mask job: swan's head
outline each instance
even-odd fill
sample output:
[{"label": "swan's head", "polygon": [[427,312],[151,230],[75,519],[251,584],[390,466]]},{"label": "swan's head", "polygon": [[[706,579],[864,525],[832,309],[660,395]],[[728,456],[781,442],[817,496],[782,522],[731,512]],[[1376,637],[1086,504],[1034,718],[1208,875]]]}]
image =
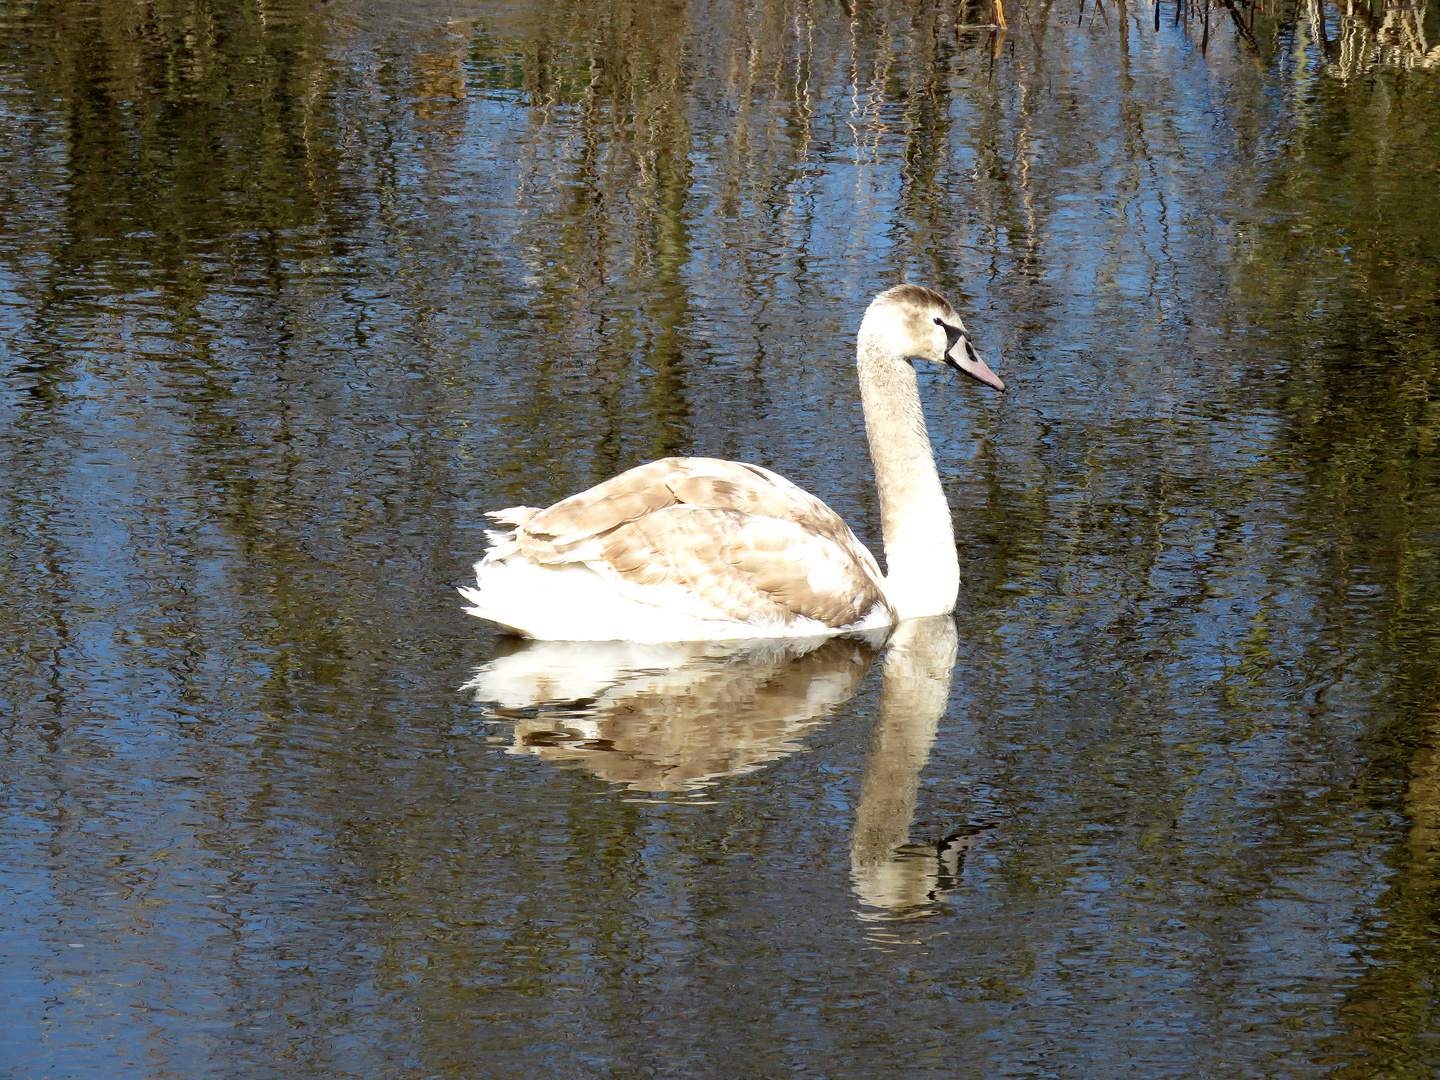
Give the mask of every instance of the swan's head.
[{"label": "swan's head", "polygon": [[960,318],[951,305],[938,293],[917,285],[906,284],[882,292],[874,299],[866,313],[861,329],[862,338],[868,333],[880,336],[887,350],[906,358],[925,360],[945,365],[1001,392],[1005,391],[1005,384],[978,355]]}]

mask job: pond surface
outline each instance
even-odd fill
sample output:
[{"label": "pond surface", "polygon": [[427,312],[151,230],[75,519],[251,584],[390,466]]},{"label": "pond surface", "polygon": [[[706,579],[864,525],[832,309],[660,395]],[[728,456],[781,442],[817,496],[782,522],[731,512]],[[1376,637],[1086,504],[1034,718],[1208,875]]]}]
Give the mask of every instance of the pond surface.
[{"label": "pond surface", "polygon": [[[0,488],[3,492],[0,875],[5,1075],[20,1078],[405,1078],[1434,1077],[1440,1052],[1440,13],[1429,9],[1062,0],[818,4],[806,1],[472,3],[0,2]],[[957,305],[1008,395],[930,373],[921,385],[961,548],[964,583],[955,621],[921,625],[887,653],[862,640],[814,648],[521,650],[463,612],[455,591],[484,547],[485,510],[551,501],[653,457],[688,452],[760,463],[820,494],[874,547],[879,527],[853,373],[854,329],[871,294],[905,279],[936,286]]]}]

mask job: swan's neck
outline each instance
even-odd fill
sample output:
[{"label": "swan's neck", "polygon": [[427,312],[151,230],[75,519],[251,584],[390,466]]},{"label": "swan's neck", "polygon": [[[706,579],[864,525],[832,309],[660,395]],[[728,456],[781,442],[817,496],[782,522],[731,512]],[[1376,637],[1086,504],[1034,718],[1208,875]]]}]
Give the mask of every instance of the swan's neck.
[{"label": "swan's neck", "polygon": [[950,514],[936,468],[919,397],[916,374],[910,363],[887,343],[883,327],[870,326],[868,317],[859,334],[857,364],[864,414],[879,497],[887,572],[886,594],[899,619],[949,613],[953,609],[959,587],[959,569]]}]

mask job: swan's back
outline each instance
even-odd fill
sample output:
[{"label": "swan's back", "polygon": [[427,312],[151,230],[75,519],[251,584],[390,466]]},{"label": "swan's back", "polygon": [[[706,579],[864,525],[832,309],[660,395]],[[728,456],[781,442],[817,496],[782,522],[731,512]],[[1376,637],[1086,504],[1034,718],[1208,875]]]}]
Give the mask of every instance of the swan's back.
[{"label": "swan's back", "polygon": [[476,605],[468,611],[529,636],[545,638],[663,640],[807,635],[888,624],[892,620],[878,564],[842,520],[821,501],[776,474],[757,466],[704,458],[669,458],[640,466],[541,511],[517,508],[493,515],[516,526],[512,533],[494,534],[495,546],[477,566],[477,589],[461,591]]}]

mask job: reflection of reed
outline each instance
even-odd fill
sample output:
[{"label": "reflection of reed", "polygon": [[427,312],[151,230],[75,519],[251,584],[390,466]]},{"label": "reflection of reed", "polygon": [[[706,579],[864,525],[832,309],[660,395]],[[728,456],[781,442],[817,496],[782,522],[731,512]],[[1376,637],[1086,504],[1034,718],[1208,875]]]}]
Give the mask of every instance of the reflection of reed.
[{"label": "reflection of reed", "polygon": [[933,913],[933,903],[954,886],[965,854],[983,835],[982,830],[966,830],[947,837],[937,845],[910,844],[909,837],[921,776],[948,700],[957,647],[956,627],[948,615],[908,621],[895,630],[884,663],[880,706],[864,774],[851,847],[851,871],[855,894],[866,907],[884,909],[890,916],[909,917]]},{"label": "reflection of reed", "polygon": [[795,641],[645,645],[622,642],[528,642],[482,666],[465,688],[493,705],[492,716],[515,722],[512,752],[588,769],[604,780],[651,792],[693,791],[720,777],[746,772],[801,749],[799,736],[850,698],[874,657],[876,642],[854,638]]},{"label": "reflection of reed", "polygon": [[[1255,51],[1276,52],[1279,41],[1292,35],[1301,22],[1325,59],[1325,73],[1343,79],[1353,78],[1376,66],[1407,69],[1440,67],[1440,31],[1429,0],[1336,0],[1330,8],[1321,0],[1296,5],[1285,15],[1278,15],[1271,0],[1202,0],[1198,3],[1175,0],[1175,24],[1199,25],[1203,50],[1209,43],[1212,13],[1227,18],[1238,37]],[[1156,30],[1159,30],[1162,3],[1152,0]]]},{"label": "reflection of reed", "polygon": [[[1375,64],[1401,68],[1431,68],[1440,66],[1440,40],[1436,40],[1428,0],[1413,0],[1404,3],[1386,2],[1378,14],[1370,3],[1347,0],[1336,6],[1342,25],[1335,58],[1329,70],[1342,78],[1354,77]],[[1323,34],[1324,5],[1316,3],[1319,20],[1312,15],[1312,23],[1317,21]],[[1431,24],[1431,32],[1427,33],[1427,24]]]}]

